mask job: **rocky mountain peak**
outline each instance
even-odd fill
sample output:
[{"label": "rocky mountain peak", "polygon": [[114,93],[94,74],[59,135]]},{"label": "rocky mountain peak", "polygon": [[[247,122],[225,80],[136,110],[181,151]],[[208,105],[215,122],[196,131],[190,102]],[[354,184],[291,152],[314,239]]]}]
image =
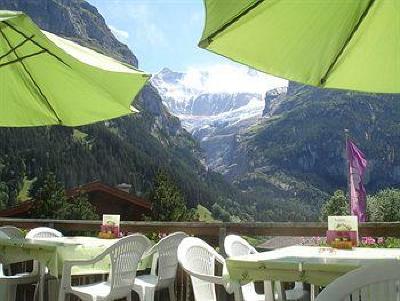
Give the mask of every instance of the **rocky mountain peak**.
[{"label": "rocky mountain peak", "polygon": [[[11,205],[15,203],[18,190],[26,179],[33,180],[50,171],[56,173],[58,179],[68,187],[72,187],[96,180],[100,180],[112,186],[122,182],[132,185],[131,191],[141,196],[148,196],[152,188],[154,177],[158,170],[162,170],[170,175],[183,194],[189,207],[193,207],[200,203],[208,207],[221,197],[233,199],[238,196],[233,188],[222,180],[220,176],[208,171],[203,165],[202,155],[199,151],[197,144],[181,126],[179,119],[171,115],[163,104],[158,91],[149,83],[142,90],[134,104],[140,111],[136,114],[74,129],[61,127],[17,128],[0,128],[0,140],[4,142],[5,148],[0,149],[0,159],[8,158],[12,154],[11,164],[17,162],[21,167],[18,180],[12,179],[7,187],[7,197],[12,196]],[[77,0],[0,0],[0,9],[18,10],[23,11],[28,15],[43,29],[71,39],[105,54],[132,64],[137,65],[136,58],[129,49],[115,38],[102,17],[95,8],[85,1]],[[7,169],[0,167],[0,183],[3,181]],[[172,75],[171,71],[164,70],[165,76]],[[3,192],[0,186],[0,197]],[[3,202],[0,198],[0,209]]]},{"label": "rocky mountain peak", "polygon": [[279,109],[285,96],[287,95],[288,91],[288,87],[278,87],[280,88],[273,89],[266,92],[265,97],[265,106],[263,112],[263,116],[267,116],[269,117],[275,114]]},{"label": "rocky mountain peak", "polygon": [[22,11],[29,15],[42,29],[75,41],[84,46],[92,48],[98,51],[134,66],[138,67],[138,60],[126,45],[117,40],[107,25],[104,19],[94,6],[83,0],[0,0],[0,9]]}]

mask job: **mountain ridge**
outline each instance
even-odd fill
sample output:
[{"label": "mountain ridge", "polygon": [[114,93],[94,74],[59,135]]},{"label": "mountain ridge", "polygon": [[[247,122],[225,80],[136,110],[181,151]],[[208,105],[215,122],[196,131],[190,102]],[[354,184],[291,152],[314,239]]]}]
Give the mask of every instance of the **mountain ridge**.
[{"label": "mountain ridge", "polygon": [[371,193],[383,188],[400,186],[400,159],[396,151],[400,145],[400,139],[398,135],[400,116],[400,96],[388,94],[370,94],[330,89],[321,89],[290,82],[286,93],[279,96],[266,97],[266,104],[263,117],[247,131],[238,136],[237,142],[230,155],[231,161],[226,163],[232,167],[224,175],[248,194],[257,197],[260,203],[267,199],[271,202],[283,199],[292,199],[310,207],[309,215],[316,219],[320,208],[329,194],[338,189],[346,190],[347,178],[344,129],[349,129],[352,137],[366,155],[369,162],[369,166],[365,180],[367,191]]},{"label": "mountain ridge", "polygon": [[39,27],[45,30],[77,42],[82,45],[93,49],[106,55],[112,56],[116,59],[134,66],[138,68],[138,61],[136,57],[125,44],[116,39],[107,25],[104,19],[95,7],[82,0],[31,0],[27,1],[13,0],[0,0],[0,8],[11,10],[29,12],[29,15]]},{"label": "mountain ridge", "polygon": [[[78,128],[50,127],[26,128],[0,128],[0,137],[3,142],[0,146],[0,207],[16,205],[17,196],[26,181],[45,176],[49,172],[54,172],[59,180],[68,188],[83,184],[95,180],[100,180],[110,185],[125,183],[131,184],[133,188],[131,192],[146,197],[150,195],[154,178],[159,170],[166,171],[182,192],[190,208],[200,203],[210,208],[220,198],[235,198],[235,190],[218,175],[207,170],[202,163],[202,155],[197,144],[188,132],[182,128],[179,119],[171,115],[165,107],[156,89],[149,84],[141,90],[134,103],[140,112],[132,115]],[[137,60],[133,53],[115,38],[97,9],[85,1],[77,0],[0,0],[0,9],[20,10],[26,12],[42,29],[50,31],[128,63],[137,65]]]},{"label": "mountain ridge", "polygon": [[[261,117],[265,105],[262,93],[252,91],[251,88],[246,89],[230,86],[222,88],[210,83],[210,79],[221,80],[214,72],[221,73],[219,69],[210,71],[202,70],[183,72],[174,72],[166,67],[152,77],[151,82],[157,88],[165,105],[169,108],[170,112],[180,119],[184,128],[188,130],[199,143],[201,148],[205,151],[206,164],[210,169],[224,174],[227,167],[226,163],[230,159],[226,159],[235,143],[236,135],[254,123]],[[248,70],[246,74],[240,74],[249,81],[260,80],[261,75],[254,71]],[[277,94],[281,89],[274,89]]]}]

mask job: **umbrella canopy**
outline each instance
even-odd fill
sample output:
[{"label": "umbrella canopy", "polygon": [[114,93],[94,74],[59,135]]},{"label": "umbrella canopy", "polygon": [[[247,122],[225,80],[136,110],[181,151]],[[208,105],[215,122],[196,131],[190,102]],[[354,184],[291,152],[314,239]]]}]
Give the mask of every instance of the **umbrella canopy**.
[{"label": "umbrella canopy", "polygon": [[206,9],[206,24],[199,46],[264,72],[287,79],[315,86],[372,92],[391,93],[400,93],[400,1],[392,0],[268,0],[204,0]]},{"label": "umbrella canopy", "polygon": [[13,127],[51,125],[77,126],[117,117],[131,113],[131,104],[134,98],[149,78],[148,75],[129,66],[70,41],[40,30],[29,17],[20,12],[0,11],[0,126],[8,126]]}]

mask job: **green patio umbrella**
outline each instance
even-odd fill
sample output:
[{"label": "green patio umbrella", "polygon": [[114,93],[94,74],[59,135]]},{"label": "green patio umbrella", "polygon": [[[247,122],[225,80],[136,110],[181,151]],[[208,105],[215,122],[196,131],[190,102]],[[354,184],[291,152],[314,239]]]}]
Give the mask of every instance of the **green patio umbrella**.
[{"label": "green patio umbrella", "polygon": [[40,30],[29,17],[20,12],[0,11],[0,126],[20,127],[25,126],[58,125],[73,126],[82,125],[113,118],[128,114],[132,112],[131,104],[135,96],[147,81],[150,76],[129,66],[70,41]]},{"label": "green patio umbrella", "polygon": [[270,74],[291,80],[315,86],[372,92],[393,93],[400,93],[400,1],[394,0],[204,0],[206,9],[206,24],[199,46]]}]

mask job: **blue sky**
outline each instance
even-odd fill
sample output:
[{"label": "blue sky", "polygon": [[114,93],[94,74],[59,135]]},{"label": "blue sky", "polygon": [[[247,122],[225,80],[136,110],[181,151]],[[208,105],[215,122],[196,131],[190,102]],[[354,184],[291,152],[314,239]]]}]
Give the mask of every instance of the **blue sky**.
[{"label": "blue sky", "polygon": [[95,6],[104,17],[109,26],[122,42],[128,45],[138,58],[140,69],[154,73],[160,71],[164,66],[176,71],[184,71],[190,68],[197,68],[229,62],[228,60],[196,47],[203,29],[204,11],[202,0],[87,0]]},{"label": "blue sky", "polygon": [[186,72],[185,84],[197,87],[205,70],[209,75],[207,89],[212,91],[219,90],[234,92],[249,91],[265,91],[272,88],[284,86],[288,82],[256,72],[257,76],[249,76],[249,68],[207,51],[198,47],[197,45],[202,33],[204,22],[204,13],[203,0],[87,0],[97,8],[116,37],[130,48],[139,60],[139,68],[153,74],[166,67],[174,71]]}]

